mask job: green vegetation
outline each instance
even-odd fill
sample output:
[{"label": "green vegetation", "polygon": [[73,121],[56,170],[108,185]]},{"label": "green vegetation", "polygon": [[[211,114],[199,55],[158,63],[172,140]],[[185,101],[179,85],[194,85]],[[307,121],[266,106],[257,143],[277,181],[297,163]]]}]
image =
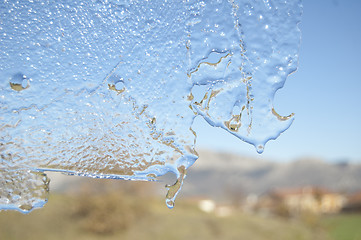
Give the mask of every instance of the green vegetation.
[{"label": "green vegetation", "polygon": [[343,215],[337,215],[327,216],[322,219],[321,223],[325,229],[329,232],[332,238],[336,240],[361,240],[361,214],[345,214]]},{"label": "green vegetation", "polygon": [[[338,232],[349,231],[360,232],[360,216],[345,216],[345,218],[328,218],[321,222],[323,227],[319,224],[310,224],[301,220],[267,216],[259,216],[245,213],[238,209],[233,209],[230,216],[220,217],[213,213],[205,213],[198,209],[197,201],[178,199],[175,209],[170,210],[166,207],[163,199],[151,197],[148,183],[117,181],[107,181],[93,180],[88,183],[76,188],[82,190],[65,194],[51,195],[49,202],[44,208],[36,210],[26,215],[12,211],[0,212],[0,239],[12,240],[17,239],[44,239],[48,240],[63,239],[89,240],[96,239],[147,239],[168,240],[195,239],[200,240],[205,239],[210,240],[214,239],[277,240],[304,240],[308,239],[327,240],[332,240],[324,229],[329,230],[335,240],[359,239],[361,238],[341,238]],[[339,222],[343,222],[338,229]]]}]

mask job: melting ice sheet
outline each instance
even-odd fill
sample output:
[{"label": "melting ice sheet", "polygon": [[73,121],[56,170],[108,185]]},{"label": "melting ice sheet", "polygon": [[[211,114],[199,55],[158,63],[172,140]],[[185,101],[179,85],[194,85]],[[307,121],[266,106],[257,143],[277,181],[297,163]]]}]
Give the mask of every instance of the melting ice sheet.
[{"label": "melting ice sheet", "polygon": [[212,0],[208,1],[182,0],[105,0],[11,1],[3,0],[0,5],[0,209],[15,209],[25,213],[46,203],[49,182],[44,172],[48,171],[102,178],[113,178],[137,180],[153,180],[169,171],[178,175],[178,181],[170,187],[167,196],[167,205],[172,207],[187,170],[197,158],[194,148],[196,134],[190,129],[195,116],[200,115],[212,126],[220,127],[243,140],[254,145],[258,152],[262,152],[266,142],[275,138],[290,126],[294,116],[283,117],[277,114],[273,107],[274,93],[282,87],[288,75],[296,70],[300,35],[297,25],[300,20],[301,10],[300,0]]}]

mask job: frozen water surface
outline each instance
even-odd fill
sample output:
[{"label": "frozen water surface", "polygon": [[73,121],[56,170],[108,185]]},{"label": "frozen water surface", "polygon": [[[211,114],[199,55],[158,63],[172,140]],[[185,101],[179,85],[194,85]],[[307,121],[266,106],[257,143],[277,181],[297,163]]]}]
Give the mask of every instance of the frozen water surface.
[{"label": "frozen water surface", "polygon": [[40,207],[46,202],[49,182],[44,172],[48,171],[102,178],[113,178],[137,180],[153,180],[169,171],[178,175],[178,181],[172,186],[168,186],[167,205],[171,208],[188,169],[198,157],[194,149],[196,136],[191,127],[194,117],[200,114],[211,126],[220,127],[243,140],[254,145],[258,152],[262,152],[266,142],[277,137],[290,126],[294,116],[282,117],[273,108],[274,93],[282,87],[288,75],[296,70],[300,35],[297,25],[300,20],[301,10],[300,0],[213,0],[209,1],[187,0],[147,0],[108,0],[11,1],[3,0],[0,6],[0,208],[27,212],[36,207]]}]

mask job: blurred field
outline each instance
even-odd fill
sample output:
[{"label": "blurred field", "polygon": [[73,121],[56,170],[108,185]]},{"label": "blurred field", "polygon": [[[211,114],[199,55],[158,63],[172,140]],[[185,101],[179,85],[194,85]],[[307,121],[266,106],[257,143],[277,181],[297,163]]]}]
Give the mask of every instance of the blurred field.
[{"label": "blurred field", "polygon": [[338,215],[328,216],[323,218],[322,223],[323,227],[328,231],[333,238],[333,239],[340,240],[361,240],[361,214],[346,214],[342,215]]},{"label": "blurred field", "polygon": [[213,213],[202,212],[194,199],[178,199],[175,208],[171,210],[166,207],[163,199],[150,194],[151,188],[149,183],[102,180],[89,180],[76,191],[72,191],[62,194],[51,194],[49,201],[43,209],[38,209],[26,215],[12,211],[0,212],[0,239],[8,240],[17,239],[45,239],[49,240],[56,239],[88,239],[155,239],[159,240],[166,239],[178,240],[185,239],[235,239],[258,240],[269,239],[286,240],[290,239],[295,240],[333,240],[355,240],[360,239],[361,219],[360,215],[335,216],[323,218],[308,216],[298,219],[292,219],[268,216],[263,216],[244,213],[240,209],[234,208],[229,216],[221,217]]}]

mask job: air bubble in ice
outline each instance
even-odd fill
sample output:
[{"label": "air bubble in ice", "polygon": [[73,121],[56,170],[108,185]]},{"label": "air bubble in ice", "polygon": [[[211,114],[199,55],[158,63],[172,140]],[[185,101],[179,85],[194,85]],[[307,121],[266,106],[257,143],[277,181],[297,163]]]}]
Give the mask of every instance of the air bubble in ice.
[{"label": "air bubble in ice", "polygon": [[24,74],[20,73],[15,73],[9,81],[10,88],[16,91],[21,91],[28,88],[29,86],[29,80]]},{"label": "air bubble in ice", "polygon": [[121,81],[120,81],[115,84],[115,88],[117,91],[121,91],[124,90],[125,86],[123,82]]}]

